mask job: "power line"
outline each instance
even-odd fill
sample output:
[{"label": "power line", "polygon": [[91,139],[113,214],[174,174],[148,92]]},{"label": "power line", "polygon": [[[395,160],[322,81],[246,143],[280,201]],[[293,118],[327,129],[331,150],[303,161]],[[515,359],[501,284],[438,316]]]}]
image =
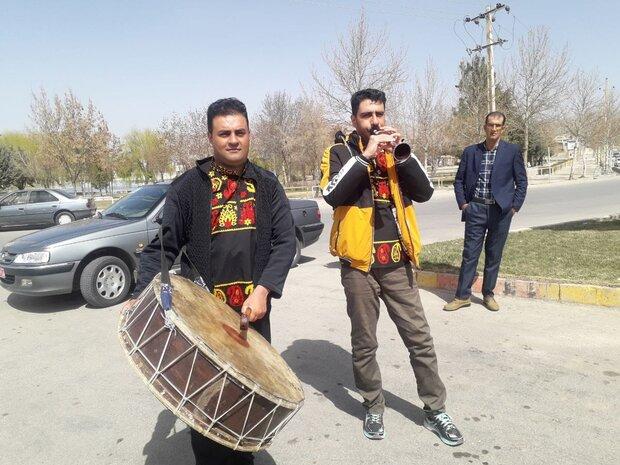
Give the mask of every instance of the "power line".
[{"label": "power line", "polygon": [[500,38],[493,40],[493,22],[495,21],[494,14],[504,9],[509,14],[510,8],[507,4],[497,3],[494,7],[488,6],[485,11],[472,18],[467,16],[464,20],[464,24],[473,22],[474,24],[479,25],[481,20],[486,21],[486,43],[478,45],[472,49],[466,49],[469,54],[486,50],[487,54],[487,64],[488,104],[489,111],[495,111],[496,107],[495,94],[495,81],[494,60],[493,47],[496,45],[503,45],[508,40]]}]

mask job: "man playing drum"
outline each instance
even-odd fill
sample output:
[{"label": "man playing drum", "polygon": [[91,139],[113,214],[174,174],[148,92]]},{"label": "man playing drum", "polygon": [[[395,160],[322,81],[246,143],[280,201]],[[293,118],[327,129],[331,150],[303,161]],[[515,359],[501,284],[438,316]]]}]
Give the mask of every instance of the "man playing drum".
[{"label": "man playing drum", "polygon": [[446,390],[439,376],[435,349],[423,308],[411,263],[417,265],[421,244],[412,202],[425,202],[433,195],[433,186],[422,166],[407,144],[402,144],[398,131],[385,125],[385,93],[374,88],[357,91],[351,98],[352,113],[351,118],[355,131],[345,137],[339,133],[335,144],[325,151],[321,165],[322,176],[321,185],[324,198],[334,209],[334,222],[330,239],[330,252],[340,258],[342,283],[344,288],[351,325],[351,340],[355,383],[363,398],[366,411],[363,432],[368,439],[382,439],[384,435],[383,414],[385,406],[379,367],[376,360],[377,340],[376,332],[379,315],[379,299],[383,300],[408,351],[417,384],[417,390],[426,411],[424,426],[437,434],[444,443],[455,446],[463,443],[463,437],[445,410]]},{"label": "man playing drum", "polygon": [[[250,138],[249,122],[245,105],[237,99],[227,98],[212,103],[207,110],[209,136],[214,156],[197,161],[197,166],[183,174],[173,182],[167,194],[162,221],[163,248],[170,268],[184,246],[186,250],[181,259],[181,274],[193,280],[199,277],[191,275],[194,268],[213,294],[234,309],[246,315],[254,328],[266,339],[270,340],[269,318],[271,298],[279,298],[295,252],[295,239],[293,221],[287,198],[282,187],[274,175],[248,161]],[[234,451],[209,439],[192,429],[191,442],[197,465],[253,464],[253,455],[247,452]],[[142,253],[139,276],[132,298],[123,309],[132,307],[137,297],[161,269],[161,244],[158,236]]]}]

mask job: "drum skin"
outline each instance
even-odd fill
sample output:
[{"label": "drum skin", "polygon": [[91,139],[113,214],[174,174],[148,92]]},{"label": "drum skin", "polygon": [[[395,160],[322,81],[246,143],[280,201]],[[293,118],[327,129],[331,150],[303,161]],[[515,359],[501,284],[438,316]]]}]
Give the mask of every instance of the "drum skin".
[{"label": "drum skin", "polygon": [[130,363],[157,398],[178,417],[196,431],[232,449],[253,452],[269,446],[275,436],[303,404],[304,396],[299,380],[274,348],[257,332],[250,327],[245,341],[239,334],[239,315],[205,289],[180,276],[171,275],[173,309],[169,310],[166,321],[159,299],[160,281],[159,274],[142,293],[135,306],[121,316],[119,323],[119,338]]}]

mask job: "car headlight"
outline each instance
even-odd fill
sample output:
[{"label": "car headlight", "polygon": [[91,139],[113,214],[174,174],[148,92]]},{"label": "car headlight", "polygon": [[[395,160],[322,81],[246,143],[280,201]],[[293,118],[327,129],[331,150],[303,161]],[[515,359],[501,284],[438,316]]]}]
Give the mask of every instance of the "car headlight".
[{"label": "car headlight", "polygon": [[49,262],[50,254],[47,250],[43,252],[32,252],[20,254],[17,255],[12,263],[21,264],[40,264]]}]

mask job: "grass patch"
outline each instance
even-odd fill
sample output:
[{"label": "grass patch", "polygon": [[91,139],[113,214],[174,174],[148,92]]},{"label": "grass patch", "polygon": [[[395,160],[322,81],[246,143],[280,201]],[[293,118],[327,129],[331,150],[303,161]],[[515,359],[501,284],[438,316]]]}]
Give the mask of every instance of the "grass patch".
[{"label": "grass patch", "polygon": [[[524,278],[545,281],[569,282],[619,287],[620,283],[620,218],[609,218],[602,220],[592,220],[567,223],[542,227],[520,232],[510,233],[504,251],[500,271],[500,276]],[[429,244],[422,249],[421,264],[422,269],[430,271],[458,273],[461,262],[463,239]],[[478,266],[478,272],[482,274],[484,262],[484,248]]]}]

